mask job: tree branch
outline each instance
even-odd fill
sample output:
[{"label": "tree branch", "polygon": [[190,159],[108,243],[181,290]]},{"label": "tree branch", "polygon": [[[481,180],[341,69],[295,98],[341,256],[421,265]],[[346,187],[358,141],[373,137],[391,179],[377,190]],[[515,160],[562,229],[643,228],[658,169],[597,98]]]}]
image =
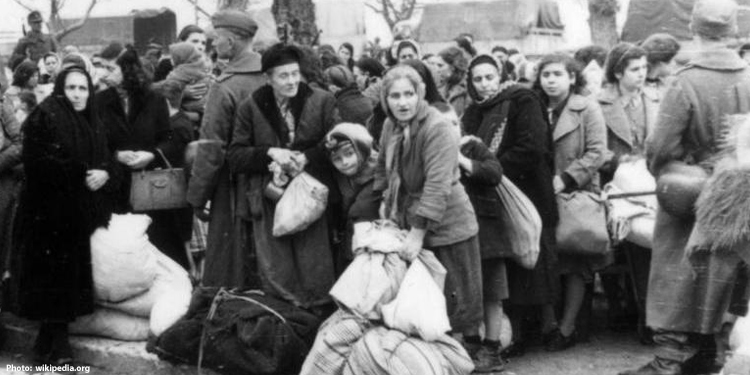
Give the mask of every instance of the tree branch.
[{"label": "tree branch", "polygon": [[24,8],[29,11],[33,11],[34,9],[20,0],[14,0],[16,3]]},{"label": "tree branch", "polygon": [[383,14],[383,10],[377,8],[369,2],[365,2],[364,5],[368,7],[377,13]]},{"label": "tree branch", "polygon": [[197,0],[186,0],[194,6],[196,10],[208,17],[211,17],[211,14],[208,12],[197,3]]},{"label": "tree branch", "polygon": [[66,27],[62,30],[58,32],[54,35],[54,39],[59,43],[65,36],[72,32],[81,28],[87,21],[93,9],[97,3],[97,0],[89,0],[91,1],[83,17],[77,22]]}]

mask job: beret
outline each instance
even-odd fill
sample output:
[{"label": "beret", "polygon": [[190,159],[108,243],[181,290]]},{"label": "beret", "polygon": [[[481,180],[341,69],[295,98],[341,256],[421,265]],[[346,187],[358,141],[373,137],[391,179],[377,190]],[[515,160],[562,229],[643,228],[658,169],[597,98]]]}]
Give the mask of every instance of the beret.
[{"label": "beret", "polygon": [[299,64],[303,57],[303,53],[298,47],[291,45],[287,45],[283,43],[277,43],[266,50],[261,59],[262,71],[265,72],[275,67],[297,62]]},{"label": "beret", "polygon": [[223,10],[213,14],[211,18],[211,22],[214,29],[224,28],[240,30],[240,31],[248,33],[252,36],[254,36],[258,28],[258,24],[254,21],[250,15],[244,12],[236,10]]}]

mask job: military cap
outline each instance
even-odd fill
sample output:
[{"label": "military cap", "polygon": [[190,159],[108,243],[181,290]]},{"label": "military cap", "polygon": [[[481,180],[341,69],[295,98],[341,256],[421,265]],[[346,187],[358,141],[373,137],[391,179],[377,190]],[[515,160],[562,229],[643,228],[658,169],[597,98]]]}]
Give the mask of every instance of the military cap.
[{"label": "military cap", "polygon": [[694,6],[691,18],[691,28],[694,33],[710,39],[719,39],[737,33],[738,26],[737,22],[738,8],[738,4],[733,0],[698,0]]},{"label": "military cap", "polygon": [[211,18],[212,25],[214,29],[225,28],[231,29],[250,34],[250,36],[254,36],[258,28],[257,24],[248,13],[235,10],[223,10],[213,14]]},{"label": "military cap", "polygon": [[43,18],[39,11],[33,11],[29,13],[27,17],[27,23],[43,22]]}]

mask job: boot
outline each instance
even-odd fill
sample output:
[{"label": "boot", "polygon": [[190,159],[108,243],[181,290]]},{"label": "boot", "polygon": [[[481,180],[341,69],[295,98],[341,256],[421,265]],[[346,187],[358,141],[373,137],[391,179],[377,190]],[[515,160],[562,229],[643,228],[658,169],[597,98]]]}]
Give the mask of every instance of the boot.
[{"label": "boot", "polygon": [[500,345],[482,345],[475,356],[478,357],[474,360],[475,368],[474,373],[490,373],[503,371],[506,361],[502,358]]},{"label": "boot", "polygon": [[50,363],[58,366],[66,364],[71,364],[73,361],[73,352],[69,340],[68,328],[67,323],[54,324],[52,338],[52,345],[49,357]]},{"label": "boot", "polygon": [[681,368],[681,363],[676,361],[656,357],[652,361],[637,369],[621,372],[617,375],[682,375]]},{"label": "boot", "polygon": [[477,355],[482,346],[482,341],[480,336],[464,336],[462,342],[463,346],[466,350],[472,360],[477,360]]},{"label": "boot", "polygon": [[42,322],[40,326],[33,348],[33,361],[40,364],[47,363],[49,358],[50,353],[52,348],[52,334],[49,323]]}]

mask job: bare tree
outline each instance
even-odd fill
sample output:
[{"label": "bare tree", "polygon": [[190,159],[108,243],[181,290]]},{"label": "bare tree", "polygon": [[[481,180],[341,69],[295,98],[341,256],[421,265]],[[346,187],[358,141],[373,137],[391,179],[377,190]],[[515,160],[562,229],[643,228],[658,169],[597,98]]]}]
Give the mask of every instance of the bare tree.
[{"label": "bare tree", "polygon": [[320,33],[316,25],[315,6],[312,0],[274,0],[271,10],[274,16],[277,26],[277,32],[280,39],[285,42],[292,42],[303,45],[313,45],[317,43]]},{"label": "bare tree", "polygon": [[392,30],[397,23],[401,21],[410,19],[412,16],[418,0],[400,0],[400,6],[397,7],[396,0],[367,0],[364,4],[383,16],[389,27]]},{"label": "bare tree", "polygon": [[[197,0],[187,0],[189,3],[193,5],[196,11],[201,13],[206,16],[209,17],[212,15],[202,7],[199,5]],[[197,13],[196,16],[197,18]]]},{"label": "bare tree", "polygon": [[589,22],[592,40],[595,45],[599,45],[608,49],[615,45],[619,41],[616,25],[616,15],[619,10],[618,0],[588,0],[589,14]]},{"label": "bare tree", "polygon": [[[50,16],[47,24],[49,31],[56,43],[60,43],[63,38],[72,32],[81,28],[87,21],[93,9],[97,4],[98,0],[91,0],[87,9],[83,17],[76,22],[66,25],[65,25],[60,16],[60,10],[65,6],[65,0],[48,0],[50,8]],[[18,4],[30,11],[38,9],[30,5],[29,1],[19,0],[13,0]]]}]

